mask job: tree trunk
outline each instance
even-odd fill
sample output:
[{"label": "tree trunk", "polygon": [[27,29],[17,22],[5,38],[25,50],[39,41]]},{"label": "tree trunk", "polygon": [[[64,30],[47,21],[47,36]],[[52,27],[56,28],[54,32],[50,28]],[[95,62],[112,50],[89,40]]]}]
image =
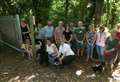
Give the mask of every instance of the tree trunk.
[{"label": "tree trunk", "polygon": [[115,5],[117,2],[117,0],[113,0],[111,13],[111,22],[110,20],[111,28],[115,27],[114,26],[116,21],[116,12],[115,14],[117,7],[116,9],[116,5]]},{"label": "tree trunk", "polygon": [[80,15],[80,20],[82,20],[83,22],[86,11],[87,13],[87,8],[88,0],[81,0],[81,7],[80,12],[81,10]]},{"label": "tree trunk", "polygon": [[96,4],[95,15],[95,21],[96,23],[94,24],[98,25],[101,24],[101,17],[103,13],[104,0],[96,0]]},{"label": "tree trunk", "polygon": [[50,6],[52,2],[52,0],[34,0],[32,1],[33,3],[33,11],[35,16],[36,22],[36,24],[40,22],[43,24],[46,24],[46,22],[49,18],[49,14]]},{"label": "tree trunk", "polygon": [[96,0],[89,0],[89,2],[91,5],[92,6],[88,7],[87,12],[86,16],[87,15],[84,21],[85,23],[86,31],[88,27],[90,23],[91,23],[95,13],[96,4]]},{"label": "tree trunk", "polygon": [[64,2],[65,8],[65,12],[64,10],[65,14],[65,24],[69,23],[68,22],[68,16],[69,4],[69,0],[65,0],[65,4]]}]

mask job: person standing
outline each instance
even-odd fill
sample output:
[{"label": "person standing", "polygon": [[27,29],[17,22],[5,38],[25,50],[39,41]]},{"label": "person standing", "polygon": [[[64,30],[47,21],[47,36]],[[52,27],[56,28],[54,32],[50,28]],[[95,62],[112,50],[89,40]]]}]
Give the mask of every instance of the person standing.
[{"label": "person standing", "polygon": [[25,21],[22,21],[21,24],[21,30],[23,42],[24,43],[25,43],[27,38],[28,39],[31,41],[29,33],[30,33],[30,30],[28,26]]},{"label": "person standing", "polygon": [[42,28],[42,24],[39,23],[37,27],[36,26],[34,30],[35,34],[34,32],[35,38],[35,43],[38,44],[39,44],[40,39],[39,34],[40,29]]},{"label": "person standing", "polygon": [[45,39],[52,39],[53,41],[53,36],[54,28],[52,24],[52,21],[48,21],[48,23],[44,28],[44,35]]},{"label": "person standing", "polygon": [[84,50],[84,43],[85,35],[85,31],[83,26],[83,22],[81,21],[78,22],[78,26],[75,30],[74,32],[75,36],[74,34],[77,44],[77,53],[78,57],[80,53],[82,57]]},{"label": "person standing", "polygon": [[96,36],[93,25],[89,25],[89,31],[87,32],[85,38],[86,36],[86,44],[87,48],[86,46],[87,50],[87,56],[86,61],[90,60],[89,59],[93,60],[93,51],[96,39]]},{"label": "person standing", "polygon": [[63,32],[65,29],[63,25],[63,21],[59,21],[59,25],[55,28],[54,35],[55,42],[57,45],[58,47],[60,44],[60,39],[63,38]]},{"label": "person standing", "polygon": [[105,46],[107,45],[105,45],[107,37],[107,34],[103,31],[106,29],[102,26],[100,26],[99,30],[100,31],[96,33],[96,48],[98,56],[98,59],[101,64],[104,64],[105,62],[104,56]]},{"label": "person standing", "polygon": [[73,37],[72,32],[70,29],[69,25],[67,23],[67,25],[64,32],[63,31],[64,38],[66,43],[71,44],[72,38]]}]

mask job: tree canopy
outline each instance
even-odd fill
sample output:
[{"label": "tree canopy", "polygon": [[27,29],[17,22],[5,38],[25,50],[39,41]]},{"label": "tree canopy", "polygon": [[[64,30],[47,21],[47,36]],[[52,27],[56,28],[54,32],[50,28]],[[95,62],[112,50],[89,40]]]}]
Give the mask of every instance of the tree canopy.
[{"label": "tree canopy", "polygon": [[12,15],[19,14],[21,19],[25,19],[28,20],[29,12],[31,9],[36,19],[36,24],[40,22],[44,24],[45,24],[48,19],[53,20],[56,25],[58,21],[62,20],[67,23],[68,22],[75,22],[79,20],[82,20],[84,22],[85,26],[87,26],[91,23],[94,23],[96,25],[101,24],[101,23],[105,25],[110,28],[113,28],[114,24],[120,21],[120,16],[119,18],[120,12],[119,14],[120,10],[119,4],[120,6],[120,0],[2,0],[0,4],[0,14],[1,16],[8,15]]}]

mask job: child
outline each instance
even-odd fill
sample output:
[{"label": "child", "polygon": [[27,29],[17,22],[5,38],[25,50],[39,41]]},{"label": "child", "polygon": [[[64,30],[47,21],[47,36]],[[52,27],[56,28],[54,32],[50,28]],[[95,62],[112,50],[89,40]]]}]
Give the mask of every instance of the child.
[{"label": "child", "polygon": [[86,60],[87,62],[90,58],[92,61],[93,57],[92,58],[93,54],[94,44],[96,40],[96,35],[95,34],[93,25],[91,25],[89,26],[89,30],[86,34],[86,38],[87,46],[87,56]]},{"label": "child", "polygon": [[105,45],[107,37],[107,35],[104,31],[105,29],[102,25],[99,29],[99,32],[96,33],[96,48],[98,56],[98,61],[99,59],[100,63],[104,65],[105,63],[104,55]]}]

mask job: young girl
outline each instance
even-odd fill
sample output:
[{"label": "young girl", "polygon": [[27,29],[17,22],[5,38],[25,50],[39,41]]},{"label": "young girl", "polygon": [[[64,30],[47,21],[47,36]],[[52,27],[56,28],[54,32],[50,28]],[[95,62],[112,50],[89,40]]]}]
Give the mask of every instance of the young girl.
[{"label": "young girl", "polygon": [[55,65],[60,61],[57,61],[58,51],[58,50],[55,44],[50,41],[52,40],[47,40],[47,47],[46,52],[47,50],[48,54],[49,63],[53,65]]},{"label": "young girl", "polygon": [[103,31],[105,30],[104,27],[101,26],[99,29],[99,32],[96,33],[96,48],[98,56],[99,63],[100,61],[102,65],[103,63],[104,65],[105,59],[104,61],[104,56],[105,44],[107,37],[106,33]]},{"label": "young girl", "polygon": [[87,48],[87,56],[86,60],[87,62],[90,58],[92,61],[93,57],[92,58],[93,54],[94,44],[96,40],[96,35],[95,34],[93,25],[90,25],[89,27],[89,31],[87,32],[85,38],[86,36]]}]

